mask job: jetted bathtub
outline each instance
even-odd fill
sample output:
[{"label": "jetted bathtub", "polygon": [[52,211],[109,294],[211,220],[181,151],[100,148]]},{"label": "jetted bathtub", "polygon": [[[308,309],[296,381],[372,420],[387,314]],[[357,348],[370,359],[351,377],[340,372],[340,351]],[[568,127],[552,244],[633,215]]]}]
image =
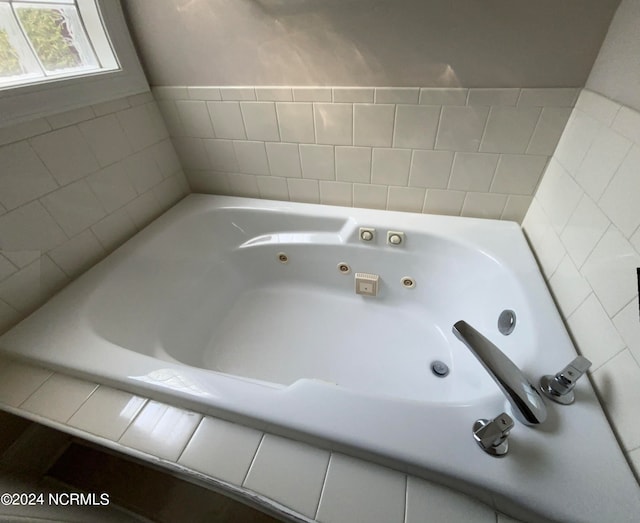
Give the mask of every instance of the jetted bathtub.
[{"label": "jetted bathtub", "polygon": [[[1,351],[59,370],[197,410],[365,456],[475,494],[490,492],[499,508],[514,513],[521,507],[535,519],[563,521],[637,521],[640,514],[639,490],[586,377],[579,382],[574,406],[548,404],[548,420],[535,429],[517,422],[510,436],[510,452],[499,459],[484,453],[472,438],[473,421],[510,411],[503,393],[473,355],[452,333],[453,323],[464,320],[494,343],[535,383],[543,374],[554,374],[577,356],[519,227],[514,223],[200,195],[190,195],[0,339]],[[356,273],[378,276],[377,297],[356,294]],[[503,310],[515,311],[515,329],[507,336],[498,331],[498,318]],[[363,291],[371,291],[371,276],[365,276]],[[390,234],[402,240],[398,245],[387,242]],[[362,240],[363,227],[373,238]]]}]

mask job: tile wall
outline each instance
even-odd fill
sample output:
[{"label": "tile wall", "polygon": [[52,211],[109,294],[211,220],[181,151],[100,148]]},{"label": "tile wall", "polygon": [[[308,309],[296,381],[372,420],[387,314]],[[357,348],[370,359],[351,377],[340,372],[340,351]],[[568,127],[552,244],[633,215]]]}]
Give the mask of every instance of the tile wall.
[{"label": "tile wall", "polygon": [[161,115],[151,93],[142,94],[31,121],[0,130],[0,333],[36,308],[56,291],[102,258],[190,191]]},{"label": "tile wall", "polygon": [[583,90],[523,223],[524,228],[560,310],[581,353],[592,361],[591,376],[624,449],[640,476],[640,420],[637,415],[640,402],[640,314],[636,270],[640,265],[640,113],[588,90]]},{"label": "tile wall", "polygon": [[178,86],[153,89],[193,191],[284,200],[395,210],[506,219],[521,221],[573,107],[578,90],[570,88],[542,89],[454,89],[398,88],[192,87]]}]

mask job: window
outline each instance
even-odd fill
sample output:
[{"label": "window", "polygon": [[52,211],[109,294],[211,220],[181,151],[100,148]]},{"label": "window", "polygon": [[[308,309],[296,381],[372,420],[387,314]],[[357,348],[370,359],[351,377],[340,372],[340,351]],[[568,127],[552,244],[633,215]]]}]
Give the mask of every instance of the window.
[{"label": "window", "polygon": [[0,0],[0,128],[37,118],[146,91],[148,86],[129,34],[119,0]]},{"label": "window", "polygon": [[95,3],[91,0],[0,0],[0,87],[12,86],[104,71],[118,69],[119,67],[105,33]]}]

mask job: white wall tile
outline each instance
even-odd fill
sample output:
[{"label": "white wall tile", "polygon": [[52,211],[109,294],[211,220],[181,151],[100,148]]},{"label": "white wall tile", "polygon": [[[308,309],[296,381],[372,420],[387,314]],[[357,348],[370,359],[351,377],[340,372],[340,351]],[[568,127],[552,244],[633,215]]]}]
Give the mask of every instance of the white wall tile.
[{"label": "white wall tile", "polygon": [[98,117],[124,110],[130,107],[129,101],[125,98],[121,98],[119,99],[113,100],[93,105],[92,106],[93,111],[96,117]]},{"label": "white wall tile", "polygon": [[67,237],[51,216],[37,200],[0,216],[0,237],[2,241],[3,254],[16,264],[11,253],[22,251],[46,251],[66,241]]},{"label": "white wall tile", "polygon": [[47,169],[26,141],[0,147],[0,202],[8,209],[12,209],[56,189],[58,185]]},{"label": "white wall tile", "polygon": [[567,320],[568,327],[582,354],[592,362],[592,372],[596,370],[616,354],[624,349],[624,343],[606,312],[594,294],[590,294],[585,300],[573,313]]},{"label": "white wall tile", "polygon": [[87,177],[87,181],[91,189],[107,212],[112,212],[134,199],[137,195],[136,191],[131,182],[123,164],[119,162],[96,172]]},{"label": "white wall tile", "polygon": [[491,192],[505,193],[508,194],[532,195],[541,177],[549,157],[544,156],[522,155],[502,154],[500,158],[491,187]]},{"label": "white wall tile", "polygon": [[319,185],[317,180],[313,180],[289,178],[287,181],[288,190],[291,201],[306,203],[320,203]]},{"label": "white wall tile", "polygon": [[188,193],[184,191],[184,186],[180,183],[181,172],[164,180],[153,187],[152,191],[162,209],[165,210],[169,208],[175,204]]},{"label": "white wall tile", "polygon": [[425,149],[434,149],[436,132],[440,114],[440,107],[436,106],[402,105],[398,105],[396,109],[394,133],[393,138],[393,147],[399,147]]},{"label": "white wall tile", "polygon": [[[179,464],[210,476],[239,486],[243,483],[263,435],[262,432],[240,425],[215,418],[205,417],[202,421],[179,459]],[[279,465],[275,465],[278,470]]]},{"label": "white wall tile", "polygon": [[332,89],[329,87],[322,87],[318,88],[314,87],[295,87],[292,89],[293,95],[293,100],[297,102],[332,102]]},{"label": "white wall tile", "polygon": [[372,156],[372,166],[371,183],[381,185],[394,185],[407,186],[411,161],[411,151],[403,149],[390,149],[374,148]]},{"label": "white wall tile", "polygon": [[123,445],[129,446],[161,459],[176,461],[184,449],[202,418],[200,414],[180,409],[154,401],[149,401],[141,411],[119,440]]},{"label": "white wall tile", "polygon": [[231,195],[241,196],[253,198],[257,198],[260,197],[259,189],[257,183],[256,176],[244,174],[228,174],[227,178],[229,185],[229,190]]},{"label": "white wall tile", "polygon": [[[329,460],[329,452],[298,442],[270,434],[265,434],[244,483],[244,487],[264,495],[310,518],[314,518],[318,504]],[[273,474],[276,469],[279,474]]]},{"label": "white wall tile", "polygon": [[159,215],[162,211],[155,197],[151,191],[149,191],[133,200],[126,205],[125,208],[131,219],[139,230],[144,227]]},{"label": "white wall tile", "polygon": [[343,102],[352,103],[356,102],[361,103],[374,103],[374,88],[352,87],[333,87],[333,102],[336,103]]},{"label": "white wall tile", "polygon": [[427,151],[417,150],[413,152],[410,169],[409,186],[413,187],[436,188],[440,188],[444,189],[448,186],[450,174],[454,159],[454,153],[449,151]]},{"label": "white wall tile", "polygon": [[377,209],[387,209],[388,186],[355,183],[353,186],[353,207],[359,207]]},{"label": "white wall tile", "polygon": [[486,193],[476,192],[468,192],[463,205],[461,213],[462,216],[490,219],[499,219],[505,207],[507,198],[506,195]]},{"label": "white wall tile", "polygon": [[274,176],[257,176],[257,182],[261,198],[265,199],[280,200],[288,201],[289,199],[288,189],[286,179]]},{"label": "white wall tile", "polygon": [[633,146],[628,154],[621,164],[599,201],[600,206],[607,215],[626,237],[630,237],[640,224],[640,210],[638,198],[640,191],[640,146]]},{"label": "white wall tile", "polygon": [[558,306],[564,318],[569,317],[576,309],[579,305],[583,303],[592,290],[589,284],[580,273],[569,256],[565,255],[558,267],[549,281],[549,285]]},{"label": "white wall tile", "polygon": [[468,93],[468,89],[460,88],[420,88],[420,94],[419,103],[425,105],[465,105],[466,103]]},{"label": "white wall tile", "polygon": [[513,195],[509,195],[504,209],[500,219],[514,221],[521,224],[525,216],[533,198],[532,196]]},{"label": "white wall tile", "polygon": [[406,514],[404,523],[424,523],[426,517],[434,522],[456,522],[495,523],[496,517],[494,510],[488,506],[470,497],[445,487],[415,477],[409,476],[407,480]]},{"label": "white wall tile", "polygon": [[600,369],[593,373],[593,379],[615,427],[624,448],[628,450],[637,448],[640,444],[640,424],[637,414],[637,407],[640,401],[640,368],[629,351],[625,350],[607,363]]},{"label": "white wall tile", "polygon": [[276,108],[281,140],[286,142],[303,143],[314,143],[315,139],[313,115],[313,108],[311,103],[277,103]]},{"label": "white wall tile", "polygon": [[182,164],[185,169],[207,169],[211,168],[209,157],[204,147],[203,140],[198,138],[178,137],[174,137],[172,140],[177,153],[180,159]]},{"label": "white wall tile", "polygon": [[108,252],[112,251],[127,240],[138,231],[127,210],[124,208],[110,214],[103,219],[92,226],[91,228],[102,246]]},{"label": "white wall tile", "polygon": [[589,255],[603,236],[610,224],[610,221],[591,199],[588,195],[584,195],[569,220],[560,237],[571,258],[577,267],[581,267]]},{"label": "white wall tile", "polygon": [[543,108],[526,151],[528,154],[547,155],[553,154],[570,116],[571,112],[571,108],[555,107],[546,107]]},{"label": "white wall tile", "polygon": [[352,183],[325,181],[319,181],[320,199],[320,203],[332,205],[347,206],[352,206]]},{"label": "white wall tile", "polygon": [[139,105],[143,105],[148,103],[154,101],[154,95],[149,91],[145,91],[147,92],[138,93],[127,97],[127,100],[132,108]]},{"label": "white wall tile", "polygon": [[[188,94],[188,98],[193,100],[212,101],[222,101],[222,96],[219,88],[214,87],[196,86],[188,86],[187,89]],[[185,95],[176,96],[176,99],[183,99]]]},{"label": "white wall tile", "polygon": [[150,149],[147,149],[130,156],[124,159],[121,163],[137,193],[142,194],[158,183],[162,181],[163,177],[157,165]]},{"label": "white wall tile", "polygon": [[612,125],[612,129],[629,139],[633,141],[636,145],[640,145],[640,113],[628,107],[622,106],[615,117]]},{"label": "white wall tile", "polygon": [[371,178],[371,163],[372,149],[363,147],[339,147],[335,147],[336,177],[337,181],[342,181],[360,183],[369,183]]},{"label": "white wall tile", "polygon": [[166,130],[165,125],[158,113],[158,109],[155,103],[152,103],[131,108],[117,113],[117,117],[130,143],[135,151],[139,151],[157,142],[166,137]]},{"label": "white wall tile", "polygon": [[576,173],[595,137],[600,129],[601,125],[598,121],[578,110],[574,110],[568,121],[565,129],[555,151],[554,158],[560,163],[572,174]]},{"label": "white wall tile", "polygon": [[56,129],[72,125],[95,118],[95,114],[90,106],[74,109],[46,117],[46,119],[49,123],[52,129]]},{"label": "white wall tile", "polygon": [[20,320],[22,315],[15,309],[8,304],[1,300],[0,301],[0,333],[3,333],[15,325]]},{"label": "white wall tile", "polygon": [[71,417],[99,385],[60,374],[54,374],[24,402],[20,405],[22,409],[59,422],[64,423]]},{"label": "white wall tile", "polygon": [[49,254],[52,259],[70,278],[74,278],[92,266],[105,256],[105,250],[94,235],[91,230],[86,230],[59,246],[52,250]]},{"label": "white wall tile", "polygon": [[234,147],[234,141],[223,139],[212,139],[210,140],[203,140],[204,147],[209,157],[209,164],[213,170],[225,172],[238,172],[239,168]]},{"label": "white wall tile", "polygon": [[247,139],[246,135],[239,102],[218,102],[215,101],[206,103],[213,127],[215,138],[237,139]]},{"label": "white wall tile", "polygon": [[520,93],[520,89],[516,88],[473,88],[469,90],[468,103],[471,106],[476,105],[493,106],[497,105],[508,106],[515,106],[518,100]]},{"label": "white wall tile", "polygon": [[302,177],[299,147],[297,144],[283,143],[265,143],[266,150],[271,173],[275,176],[280,176],[292,178],[298,178]]},{"label": "white wall tile", "polygon": [[433,189],[429,188],[427,191],[423,213],[440,214],[459,216],[467,193],[460,191]]},{"label": "white wall tile", "polygon": [[489,111],[489,108],[480,106],[472,107],[444,106],[442,110],[436,141],[435,149],[458,151],[477,152],[479,148]]},{"label": "white wall tile", "polygon": [[579,91],[577,88],[522,88],[518,103],[519,106],[536,107],[550,106],[563,107],[573,107],[575,101]]},{"label": "white wall tile", "polygon": [[69,236],[73,236],[92,225],[105,216],[105,211],[85,180],[81,180],[62,188],[42,198],[42,203],[56,221]]},{"label": "white wall tile", "polygon": [[575,106],[578,109],[601,122],[607,126],[611,126],[617,114],[621,107],[621,105],[587,89],[582,89]]},{"label": "white wall tile", "polygon": [[300,154],[303,178],[323,180],[335,180],[334,151],[333,146],[323,145],[314,145],[300,144]]},{"label": "white wall tile", "polygon": [[178,113],[174,100],[159,100],[157,103],[158,108],[169,130],[172,137],[180,137],[186,134]]},{"label": "white wall tile", "polygon": [[[189,184],[192,191],[197,193],[229,195],[233,194],[230,188],[229,182],[227,174],[210,170],[195,170],[193,171],[188,171],[187,175],[189,180]],[[246,175],[237,175],[241,177]]]},{"label": "white wall tile", "polygon": [[188,88],[185,86],[154,86],[150,89],[152,93],[157,100],[164,100],[183,99],[188,98]]},{"label": "white wall tile", "polygon": [[0,402],[13,407],[17,407],[42,385],[44,382],[52,376],[53,372],[47,369],[37,367],[16,362],[11,362],[0,369]]},{"label": "white wall tile", "polygon": [[183,169],[172,142],[167,138],[151,147],[151,153],[160,171],[165,178],[175,174]]},{"label": "white wall tile", "polygon": [[497,154],[471,153],[457,152],[455,156],[449,181],[449,188],[454,190],[475,191],[481,192],[488,191],[495,172],[499,157]]},{"label": "white wall tile", "polygon": [[614,315],[636,295],[637,289],[636,267],[640,267],[640,257],[628,242],[615,227],[611,226],[607,231],[586,260],[581,272],[586,277],[604,308],[610,316]]},{"label": "white wall tile", "polygon": [[95,391],[82,405],[68,421],[69,425],[98,436],[114,441],[118,440],[131,422],[143,407],[147,400],[129,393],[104,386],[100,386]]},{"label": "white wall tile", "polygon": [[0,298],[15,309],[22,313],[31,313],[48,298],[69,282],[68,278],[62,271],[48,256],[44,255],[0,283]]},{"label": "white wall tile", "polygon": [[406,483],[406,475],[399,472],[340,454],[332,453],[316,519],[328,523],[378,521],[388,523],[400,523],[404,522]]},{"label": "white wall tile", "polygon": [[536,195],[526,215],[522,225],[531,245],[534,246],[535,254],[538,261],[544,274],[547,278],[551,277],[565,255],[566,251],[564,247],[540,204]]},{"label": "white wall tile", "polygon": [[288,87],[255,87],[256,97],[258,101],[282,101],[287,102],[293,101],[292,89]]},{"label": "white wall tile", "polygon": [[602,195],[625,157],[631,148],[632,143],[625,138],[606,127],[602,127],[596,136],[583,161],[579,168],[575,173],[575,179],[592,199],[598,200]]},{"label": "white wall tile", "polygon": [[16,124],[0,129],[0,145],[3,145],[16,142],[28,138],[41,134],[43,134],[51,130],[51,127],[44,117]]},{"label": "white wall tile", "polygon": [[234,141],[233,145],[238,166],[240,172],[246,174],[270,175],[266,151],[264,142],[240,141]]},{"label": "white wall tile", "polygon": [[115,115],[108,115],[85,122],[79,125],[80,130],[89,144],[98,162],[102,166],[107,166],[127,156],[133,152],[131,147]]},{"label": "white wall tile", "polygon": [[490,111],[481,145],[479,150],[483,152],[518,153],[522,153],[526,151],[532,137],[541,112],[540,107],[507,107],[493,106]]},{"label": "white wall tile", "polygon": [[252,87],[220,87],[219,89],[222,99],[226,101],[252,101],[256,100],[255,89]]},{"label": "white wall tile", "polygon": [[5,279],[12,274],[16,272],[18,268],[4,256],[1,253],[3,251],[0,251],[0,282]]},{"label": "white wall tile", "polygon": [[417,104],[419,101],[419,96],[420,88],[403,88],[381,87],[377,87],[375,90],[375,103],[388,104]]},{"label": "white wall tile", "polygon": [[318,103],[314,105],[314,113],[317,144],[341,145],[351,145],[353,140],[353,106],[350,104],[338,104]]},{"label": "white wall tile", "polygon": [[99,166],[97,160],[91,152],[89,145],[76,127],[72,126],[48,133],[31,139],[31,144],[56,180],[63,185],[69,183],[97,170]]},{"label": "white wall tile", "polygon": [[634,357],[636,362],[640,362],[640,334],[639,305],[638,298],[634,297],[613,319],[613,323],[628,348]]},{"label": "white wall tile", "polygon": [[392,143],[395,107],[394,105],[372,104],[354,104],[354,145],[367,146],[391,147]]},{"label": "white wall tile", "polygon": [[551,159],[536,193],[536,198],[540,203],[548,217],[550,222],[557,234],[561,233],[582,196],[583,192],[563,167],[556,161],[555,157]]},{"label": "white wall tile", "polygon": [[211,121],[204,101],[186,100],[176,100],[175,103],[185,135],[190,137],[207,138],[214,138],[214,133]]},{"label": "white wall tile", "polygon": [[247,139],[254,140],[277,142],[280,138],[274,103],[270,102],[241,102],[240,105],[246,133]]},{"label": "white wall tile", "polygon": [[390,210],[410,212],[421,212],[424,205],[426,190],[421,188],[403,187],[396,187],[393,186],[389,187],[387,209]]}]

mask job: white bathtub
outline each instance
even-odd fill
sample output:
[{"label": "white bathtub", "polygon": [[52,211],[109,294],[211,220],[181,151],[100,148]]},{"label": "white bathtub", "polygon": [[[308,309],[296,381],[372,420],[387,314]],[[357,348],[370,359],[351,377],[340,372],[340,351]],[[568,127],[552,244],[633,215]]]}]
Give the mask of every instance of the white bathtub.
[{"label": "white bathtub", "polygon": [[[541,375],[557,372],[576,355],[519,227],[514,223],[352,209],[192,194],[1,338],[1,351],[73,374],[211,414],[373,458],[476,494],[487,490],[501,506],[521,507],[539,517],[562,521],[634,521],[640,512],[638,488],[586,378],[577,387],[577,403],[568,407],[548,403],[549,419],[539,429],[517,424],[510,437],[511,452],[500,460],[481,452],[470,434],[475,419],[491,418],[508,409],[504,396],[474,356],[450,331],[456,321],[465,320],[501,348],[535,384]],[[380,275],[378,297],[356,295],[353,275],[357,271]],[[516,328],[510,336],[501,335],[497,328],[498,315],[507,308],[516,312]],[[403,231],[406,240],[399,246],[387,244],[387,231]],[[431,373],[432,362],[444,362],[451,371],[444,379]],[[375,238],[368,243],[360,240],[360,227],[375,228]],[[401,283],[409,276],[416,286],[408,289]],[[339,271],[338,264],[348,264],[350,273]]]}]

